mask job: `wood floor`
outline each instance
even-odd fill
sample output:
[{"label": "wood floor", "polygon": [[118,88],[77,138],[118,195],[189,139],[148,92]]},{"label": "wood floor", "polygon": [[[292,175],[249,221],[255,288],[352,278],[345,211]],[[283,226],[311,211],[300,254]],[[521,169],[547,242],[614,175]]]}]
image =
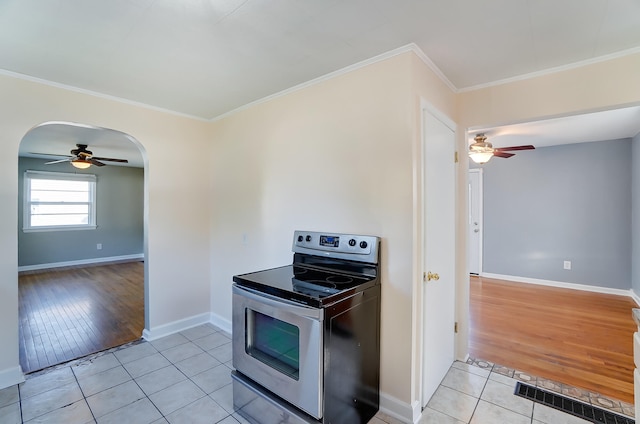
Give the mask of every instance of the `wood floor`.
[{"label": "wood floor", "polygon": [[632,308],[637,307],[634,301],[628,297],[557,288],[476,277],[471,277],[470,292],[470,329],[469,348],[471,356],[486,360],[535,375],[598,393],[633,404],[633,356],[632,335],[637,329],[632,317]]},{"label": "wood floor", "polygon": [[135,340],[141,337],[144,326],[144,266],[141,261],[115,264],[61,269],[26,273],[19,275],[19,311],[20,363],[25,373],[31,372]]}]

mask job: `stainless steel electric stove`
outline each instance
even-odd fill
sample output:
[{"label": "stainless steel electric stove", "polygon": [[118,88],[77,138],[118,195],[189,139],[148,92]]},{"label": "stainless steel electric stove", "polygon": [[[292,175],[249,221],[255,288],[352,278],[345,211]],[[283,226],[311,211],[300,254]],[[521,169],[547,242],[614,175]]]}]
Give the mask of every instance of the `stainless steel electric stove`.
[{"label": "stainless steel electric stove", "polygon": [[372,236],[304,231],[295,231],[293,245],[293,264],[235,276],[233,288],[233,382],[234,406],[247,419],[258,424],[295,423],[367,423],[377,412],[379,405],[380,286],[379,272],[380,238]]}]

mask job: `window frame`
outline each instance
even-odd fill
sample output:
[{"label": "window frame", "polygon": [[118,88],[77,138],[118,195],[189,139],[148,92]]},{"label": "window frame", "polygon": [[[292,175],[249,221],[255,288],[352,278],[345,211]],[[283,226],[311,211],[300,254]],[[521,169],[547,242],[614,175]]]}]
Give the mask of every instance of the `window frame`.
[{"label": "window frame", "polygon": [[[96,217],[96,196],[97,176],[93,174],[80,174],[42,171],[30,170],[26,170],[24,174],[23,201],[23,224],[22,229],[24,233],[33,232],[62,231],[75,230],[94,230],[97,228]],[[88,223],[79,225],[63,225],[31,226],[31,206],[40,202],[31,202],[31,183],[32,179],[66,181],[80,181],[89,182],[89,202],[73,202],[67,204],[87,204],[89,209],[88,216]],[[46,204],[64,204],[67,202],[43,202]]]}]

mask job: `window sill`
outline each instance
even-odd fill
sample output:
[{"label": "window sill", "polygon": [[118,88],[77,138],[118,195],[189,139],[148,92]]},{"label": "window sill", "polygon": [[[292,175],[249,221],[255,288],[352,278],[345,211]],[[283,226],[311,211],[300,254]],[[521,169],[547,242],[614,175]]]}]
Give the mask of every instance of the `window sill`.
[{"label": "window sill", "polygon": [[94,230],[98,227],[95,225],[84,225],[82,226],[66,226],[44,227],[40,227],[24,228],[21,230],[25,233],[40,232],[68,231],[85,230]]}]

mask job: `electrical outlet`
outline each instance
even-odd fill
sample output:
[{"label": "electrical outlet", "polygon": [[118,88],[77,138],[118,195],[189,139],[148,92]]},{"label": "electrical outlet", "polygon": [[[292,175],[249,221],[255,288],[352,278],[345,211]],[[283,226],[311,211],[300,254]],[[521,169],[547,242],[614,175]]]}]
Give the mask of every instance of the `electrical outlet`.
[{"label": "electrical outlet", "polygon": [[98,251],[99,250],[102,250],[102,243],[97,243],[96,247]]},{"label": "electrical outlet", "polygon": [[571,261],[564,261],[564,269],[567,270],[571,270]]}]

